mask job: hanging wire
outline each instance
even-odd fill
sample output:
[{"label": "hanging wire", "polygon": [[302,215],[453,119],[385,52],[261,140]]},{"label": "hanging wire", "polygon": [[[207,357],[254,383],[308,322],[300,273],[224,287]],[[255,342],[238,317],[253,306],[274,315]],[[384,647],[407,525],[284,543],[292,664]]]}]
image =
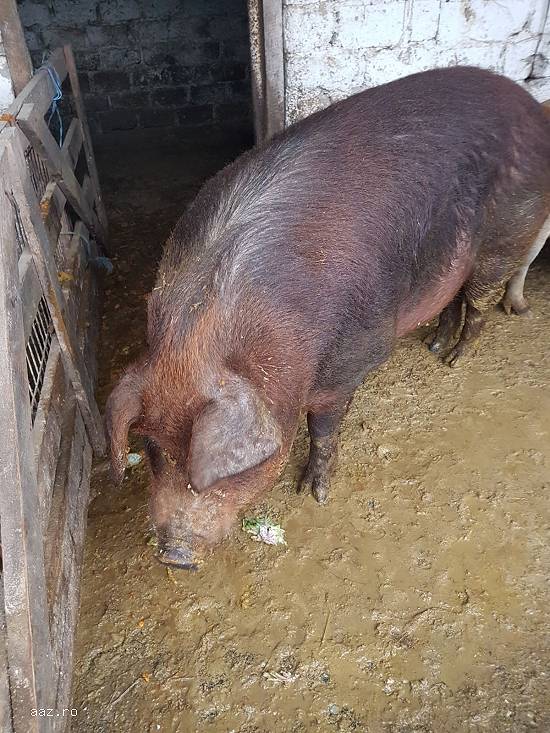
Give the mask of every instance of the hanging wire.
[{"label": "hanging wire", "polygon": [[54,89],[54,92],[49,109],[50,113],[47,120],[47,123],[49,127],[54,114],[57,116],[59,127],[59,145],[61,148],[63,141],[63,123],[58,104],[63,97],[60,78],[54,67],[44,62],[37,71],[46,70],[49,76]]},{"label": "hanging wire", "polygon": [[[109,276],[112,273],[114,268],[113,262],[107,257],[103,256],[91,257],[91,245],[89,240],[82,234],[78,234],[79,239],[84,243],[88,263],[95,267],[106,271]],[[77,233],[74,231],[69,231],[67,232],[60,232],[60,235],[65,236],[73,236]]]}]

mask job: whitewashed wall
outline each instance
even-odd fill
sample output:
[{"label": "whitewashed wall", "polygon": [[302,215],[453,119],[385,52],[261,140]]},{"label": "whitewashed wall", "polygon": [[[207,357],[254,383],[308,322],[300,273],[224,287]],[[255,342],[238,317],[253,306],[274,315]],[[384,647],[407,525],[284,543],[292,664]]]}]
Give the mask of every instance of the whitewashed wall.
[{"label": "whitewashed wall", "polygon": [[540,100],[550,99],[550,0],[284,0],[283,25],[285,65],[286,119],[287,124],[352,93],[414,72],[451,65],[466,64],[492,69],[521,82]]},{"label": "whitewashed wall", "polygon": [[0,36],[0,113],[4,111],[9,106],[13,100],[13,92],[10,73],[9,72],[7,61],[4,51],[1,35]]}]

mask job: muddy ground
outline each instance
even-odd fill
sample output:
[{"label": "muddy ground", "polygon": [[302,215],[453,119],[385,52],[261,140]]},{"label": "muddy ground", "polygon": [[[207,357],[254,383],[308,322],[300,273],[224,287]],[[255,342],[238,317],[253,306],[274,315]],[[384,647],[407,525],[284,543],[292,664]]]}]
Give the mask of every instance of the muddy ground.
[{"label": "muddy ground", "polygon": [[[342,429],[340,459],[329,504],[320,508],[310,496],[296,496],[295,483],[306,454],[306,435],[301,431],[290,464],[261,508],[285,528],[288,545],[282,548],[255,543],[238,528],[199,572],[169,571],[155,560],[148,530],[146,465],[134,468],[119,491],[110,482],[103,463],[95,469],[82,588],[73,701],[79,712],[72,731],[295,733],[303,731],[358,731],[382,733],[489,731],[497,733],[550,730],[549,550],[550,428],[550,259],[547,252],[531,271],[526,289],[536,316],[530,321],[493,311],[475,354],[453,370],[438,362],[420,342],[422,331],[402,340],[390,361],[360,388]],[[205,177],[235,155],[238,149],[212,141],[177,143],[166,139],[127,147],[122,141],[100,152],[99,160],[109,209],[116,270],[107,284],[99,389],[101,405],[122,368],[143,346],[145,323],[143,294],[149,289],[162,244],[183,205]]]}]

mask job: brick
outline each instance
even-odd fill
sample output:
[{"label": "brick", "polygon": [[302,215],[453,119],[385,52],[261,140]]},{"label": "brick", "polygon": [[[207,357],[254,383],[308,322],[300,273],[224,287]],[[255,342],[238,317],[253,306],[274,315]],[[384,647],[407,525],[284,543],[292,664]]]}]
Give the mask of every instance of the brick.
[{"label": "brick", "polygon": [[224,103],[215,106],[215,119],[223,122],[224,119],[231,120],[244,120],[250,118],[252,113],[251,104],[241,103]]},{"label": "brick", "polygon": [[171,88],[154,91],[152,94],[152,99],[153,105],[156,105],[164,107],[178,107],[188,102],[189,96],[189,89],[187,86],[169,89]]},{"label": "brick", "polygon": [[207,40],[211,38],[209,19],[204,17],[192,17],[180,15],[170,17],[166,25],[166,28],[168,40],[184,40],[192,42],[203,40]]},{"label": "brick", "polygon": [[211,103],[218,103],[227,100],[225,84],[221,83],[212,84],[203,86],[192,86],[190,92],[190,98],[191,102],[196,104]]},{"label": "brick", "polygon": [[78,77],[79,81],[80,89],[82,93],[86,93],[90,91],[90,79],[88,74],[82,71],[78,71]]},{"label": "brick", "polygon": [[95,94],[84,94],[83,99],[85,107],[87,114],[94,114],[97,112],[101,112],[109,110],[109,99],[107,95],[104,96]]},{"label": "brick", "polygon": [[102,132],[100,121],[93,115],[88,116],[88,122],[93,143],[95,144]]},{"label": "brick", "polygon": [[189,3],[185,11],[186,15],[191,16],[201,15],[210,18],[216,15],[231,15],[236,12],[242,12],[242,3],[229,0],[195,0]]},{"label": "brick", "polygon": [[218,59],[220,52],[219,42],[194,43],[186,44],[171,42],[170,43],[156,44],[150,48],[143,48],[143,59],[146,64],[150,65],[173,66],[178,64],[183,65],[194,65],[203,64]]},{"label": "brick", "polygon": [[81,50],[75,52],[75,59],[78,70],[87,71],[97,71],[100,66],[100,54],[95,51],[89,51]]},{"label": "brick", "polygon": [[533,38],[517,42],[512,41],[505,46],[503,72],[511,78],[517,81],[525,79],[530,75],[533,64],[534,56],[537,46],[537,39]]},{"label": "brick", "polygon": [[24,32],[25,38],[29,51],[42,51],[44,47],[44,40],[43,42],[41,31],[39,26],[36,25],[31,28],[26,28]]},{"label": "brick", "polygon": [[121,110],[103,113],[98,115],[103,133],[104,132],[135,129],[138,124],[137,114],[133,111]]},{"label": "brick", "polygon": [[480,43],[506,41],[509,36],[514,35],[520,36],[518,40],[522,39],[521,33],[526,33],[532,9],[532,3],[526,2],[488,3],[483,0],[471,0],[470,4],[466,5],[460,0],[450,0],[442,4],[441,9],[438,34],[438,39],[442,46],[453,47],[466,43],[474,47]]},{"label": "brick", "polygon": [[45,47],[52,50],[56,48],[67,44],[71,44],[75,50],[87,48],[88,44],[87,34],[85,28],[67,27],[61,26],[44,27],[42,31],[42,35]]},{"label": "brick", "polygon": [[141,9],[137,0],[105,0],[99,3],[99,12],[103,23],[110,24],[115,24],[125,21],[137,19],[141,17]]},{"label": "brick", "polygon": [[[44,3],[48,8],[50,15],[50,25],[82,26],[89,22],[97,21],[96,3],[79,0],[63,0],[63,2],[48,3]],[[37,22],[44,24],[44,20],[37,20]]]},{"label": "brick", "polygon": [[225,83],[226,93],[226,98],[236,101],[240,100],[245,101],[251,99],[251,86],[249,81],[234,81]]},{"label": "brick", "polygon": [[219,43],[221,47],[220,54],[220,58],[243,63],[250,63],[250,51],[248,43],[236,43],[228,41],[223,41]]},{"label": "brick", "polygon": [[234,81],[245,80],[248,75],[248,64],[242,63],[223,61],[221,63],[210,65],[210,76],[213,81]]},{"label": "brick", "polygon": [[177,110],[179,124],[184,125],[204,124],[213,120],[213,105],[201,105],[199,106],[194,106],[181,108]]},{"label": "brick", "polygon": [[173,81],[171,68],[167,67],[146,66],[141,64],[134,68],[131,74],[133,87],[141,87],[156,88],[164,86],[170,86]]},{"label": "brick", "polygon": [[141,63],[141,54],[139,49],[135,48],[125,48],[116,47],[112,48],[107,48],[101,51],[101,68],[105,70],[118,69],[131,67]]},{"label": "brick", "polygon": [[107,47],[113,47],[126,48],[130,45],[135,47],[139,42],[138,31],[133,23],[124,23],[113,25],[98,24],[89,24],[86,28],[86,36],[88,45],[93,48],[101,50]]},{"label": "brick", "polygon": [[148,92],[142,91],[136,92],[125,92],[108,95],[111,108],[114,109],[131,109],[146,108],[150,107],[150,101]]},{"label": "brick", "polygon": [[213,39],[224,40],[238,40],[247,42],[249,36],[247,16],[218,17],[212,18],[209,22],[209,34]]},{"label": "brick", "polygon": [[161,127],[170,127],[175,125],[177,120],[177,114],[175,110],[160,109],[156,110],[149,109],[141,111],[139,118],[142,127],[146,128]]},{"label": "brick", "polygon": [[35,25],[42,27],[47,27],[55,21],[50,5],[39,0],[34,1],[30,0],[24,0],[18,3],[18,11],[23,27],[29,27]]},{"label": "brick", "polygon": [[93,85],[95,90],[110,93],[118,91],[123,91],[128,89],[130,85],[130,79],[128,73],[124,71],[101,71],[93,74]]},{"label": "brick", "polygon": [[173,84],[196,84],[196,85],[212,83],[214,81],[212,73],[212,64],[201,64],[193,66],[187,66],[176,64],[170,68],[171,77]]}]

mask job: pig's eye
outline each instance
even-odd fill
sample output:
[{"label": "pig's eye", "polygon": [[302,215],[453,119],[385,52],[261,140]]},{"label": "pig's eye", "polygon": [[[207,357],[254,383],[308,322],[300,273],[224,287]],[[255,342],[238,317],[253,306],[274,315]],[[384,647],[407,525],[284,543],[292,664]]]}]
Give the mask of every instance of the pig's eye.
[{"label": "pig's eye", "polygon": [[164,463],[163,451],[159,447],[152,438],[145,438],[144,443],[145,450],[147,454],[152,472],[155,474],[159,474],[162,470]]}]

